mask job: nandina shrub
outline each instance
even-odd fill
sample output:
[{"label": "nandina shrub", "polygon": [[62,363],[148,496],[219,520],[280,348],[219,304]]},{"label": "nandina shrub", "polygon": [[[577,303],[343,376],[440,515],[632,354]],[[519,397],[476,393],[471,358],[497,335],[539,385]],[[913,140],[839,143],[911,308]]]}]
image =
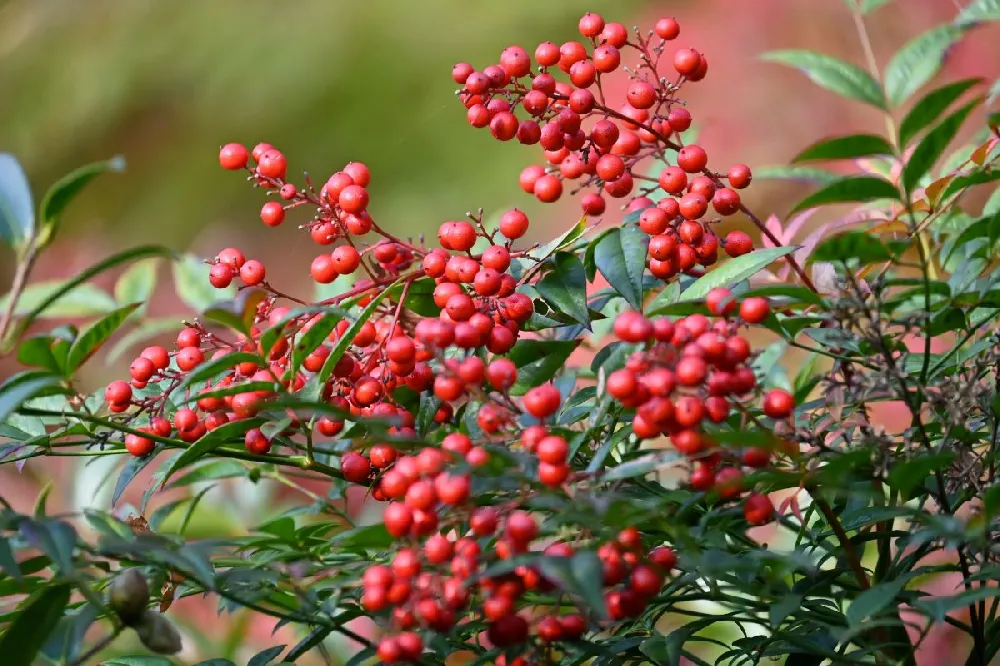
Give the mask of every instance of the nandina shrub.
[{"label": "nandina shrub", "polygon": [[[351,161],[322,183],[290,177],[283,152],[268,144],[222,146],[218,160],[267,197],[259,216],[265,225],[297,224],[321,248],[302,270],[331,291],[317,300],[282,292],[268,279],[266,262],[228,246],[202,264],[199,279],[222,291],[220,301],[183,325],[172,344],[133,349],[127,375],[89,394],[76,378],[80,368],[123,328],[133,327],[118,349],[143,339],[144,270],[125,270],[115,291],[123,302],[81,330],[72,325],[28,337],[28,329],[101,271],[171,253],[149,246],[117,255],[27,300],[32,264],[54,237],[60,210],[87,181],[118,162],[88,166],[54,185],[34,215],[20,169],[9,155],[0,164],[3,234],[17,252],[18,268],[0,325],[3,348],[28,367],[0,387],[2,461],[22,466],[45,456],[122,456],[114,501],[144,467],[157,469],[137,513],[121,520],[105,508],[86,512],[87,531],[71,518],[47,514],[43,495],[33,516],[2,512],[0,547],[6,630],[0,640],[5,665],[85,664],[129,628],[151,652],[176,653],[183,642],[168,617],[173,599],[208,594],[225,610],[246,608],[302,630],[301,643],[268,648],[249,664],[293,663],[335,633],[354,641],[354,663],[654,664],[913,664],[926,636],[945,623],[969,635],[970,645],[945,658],[985,666],[999,651],[994,523],[1000,500],[994,465],[1000,427],[995,246],[1000,230],[1000,195],[977,201],[978,187],[995,181],[999,139],[992,123],[948,158],[944,154],[983,98],[957,105],[979,81],[948,82],[901,108],[935,73],[946,50],[980,20],[996,18],[996,4],[980,0],[947,25],[914,38],[880,73],[800,50],[766,56],[802,69],[821,86],[876,108],[885,116],[887,133],[835,137],[810,146],[795,160],[854,160],[852,175],[799,166],[763,173],[819,181],[788,224],[754,215],[740,198],[756,174],[744,164],[716,166],[691,136],[692,117],[680,94],[708,74],[707,56],[677,41],[681,27],[670,17],[635,32],[590,12],[579,20],[580,41],[507,47],[490,67],[457,64],[452,73],[469,123],[500,140],[542,145],[545,163],[522,171],[519,186],[545,203],[577,194],[585,217],[558,238],[541,246],[520,242],[531,222],[519,209],[443,222],[431,244],[395,235],[373,217],[368,167]],[[310,502],[255,526],[248,537],[193,541],[162,527],[178,503],[157,506],[157,492],[220,479],[299,486]],[[798,246],[789,243],[812,211],[845,202],[861,207],[826,223]],[[384,508],[380,522],[358,525],[344,498],[357,491]],[[909,424],[894,432],[873,417],[881,403],[895,404]],[[601,78],[619,72],[628,77],[623,99],[606,97]],[[941,573],[956,577],[956,588],[934,595],[920,583]],[[867,52],[864,15],[882,2],[851,5]],[[746,219],[760,231],[762,247],[726,221]],[[167,664],[162,658],[131,656],[108,664]],[[357,618],[374,619],[377,636],[357,632]],[[580,366],[567,363],[584,346],[597,351]],[[92,624],[105,627],[95,644],[83,640]],[[203,492],[180,501],[194,510]]]}]

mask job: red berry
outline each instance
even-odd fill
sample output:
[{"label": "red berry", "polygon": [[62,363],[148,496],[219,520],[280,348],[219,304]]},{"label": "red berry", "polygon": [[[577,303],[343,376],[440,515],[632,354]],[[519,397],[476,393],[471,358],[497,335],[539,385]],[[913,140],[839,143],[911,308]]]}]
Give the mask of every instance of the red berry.
[{"label": "red berry", "polygon": [[354,272],[360,265],[361,261],[361,257],[358,251],[353,247],[349,245],[343,245],[334,249],[331,255],[331,261],[336,272],[344,275],[348,275]]},{"label": "red berry", "polygon": [[212,286],[219,289],[223,289],[229,287],[234,276],[234,270],[229,264],[218,263],[212,265],[209,270],[209,281]]},{"label": "red berry", "polygon": [[287,168],[287,162],[285,156],[279,151],[272,148],[263,152],[257,160],[258,164],[257,171],[261,176],[276,180],[280,180],[284,179]]},{"label": "red berry", "polygon": [[654,25],[654,31],[661,39],[668,40],[676,39],[679,35],[680,27],[677,21],[673,18],[662,18]]},{"label": "red berry", "polygon": [[717,287],[710,290],[705,299],[709,311],[718,316],[725,316],[732,312],[736,308],[737,303],[732,293],[728,288],[722,287]]},{"label": "red berry", "polygon": [[[515,208],[504,213],[499,222],[499,231],[506,237],[513,240],[520,238],[525,234],[529,226],[529,219],[525,213]],[[542,178],[548,178],[551,176],[546,176]],[[538,184],[536,181],[536,189]],[[552,175],[551,178],[556,178]]]},{"label": "red berry", "polygon": [[352,483],[362,483],[366,482],[370,473],[371,467],[369,460],[362,455],[356,452],[347,452],[341,456],[341,461],[340,468],[345,480]]},{"label": "red berry", "polygon": [[369,202],[369,194],[363,187],[357,184],[352,184],[344,188],[340,193],[338,197],[338,204],[346,213],[359,214],[365,210]]},{"label": "red berry", "polygon": [[271,443],[259,428],[255,428],[248,431],[245,436],[245,445],[247,450],[251,453],[258,455],[262,455],[268,453],[271,447]]},{"label": "red berry", "polygon": [[657,97],[656,88],[651,84],[642,80],[633,80],[629,85],[626,94],[626,99],[631,106],[637,109],[650,109],[656,102]]},{"label": "red berry", "polygon": [[744,500],[743,510],[745,519],[752,525],[759,526],[769,523],[773,518],[775,510],[772,502],[767,496],[756,494],[752,494]]},{"label": "red berry", "polygon": [[244,145],[237,143],[230,143],[225,145],[220,149],[219,158],[220,165],[225,169],[232,170],[237,170],[246,167],[249,157],[249,153]]},{"label": "red berry", "polygon": [[738,257],[747,254],[753,250],[753,242],[749,235],[741,231],[732,231],[725,237],[723,250],[731,257]]},{"label": "red berry", "polygon": [[268,226],[275,227],[279,226],[283,221],[285,216],[285,211],[283,205],[275,201],[271,201],[264,204],[260,213],[260,217],[264,224]]},{"label": "red berry", "polygon": [[138,435],[129,432],[125,437],[124,444],[127,451],[134,457],[144,457],[149,455],[154,450],[155,446],[154,440]]},{"label": "red berry", "polygon": [[563,190],[563,185],[561,180],[556,176],[552,174],[547,174],[540,177],[535,183],[533,191],[536,197],[543,203],[552,203],[556,201],[561,197]]},{"label": "red berry", "polygon": [[794,397],[787,391],[780,389],[772,389],[766,393],[764,397],[763,408],[764,413],[769,417],[776,419],[784,419],[789,417],[792,413],[795,406]]},{"label": "red berry", "polygon": [[579,20],[578,29],[582,36],[589,38],[594,38],[598,37],[605,27],[605,21],[601,15],[594,13],[587,13]]},{"label": "red berry", "polygon": [[687,172],[692,173],[700,172],[706,167],[708,158],[704,149],[695,144],[691,144],[682,148],[678,153],[677,160],[677,165]]},{"label": "red berry", "polygon": [[191,370],[201,364],[204,360],[204,354],[200,348],[196,347],[185,347],[177,352],[175,359],[178,367],[183,373]]},{"label": "red berry", "polygon": [[619,49],[615,46],[611,44],[603,44],[595,49],[593,55],[593,62],[596,69],[602,73],[610,73],[614,71],[619,67],[621,60]]},{"label": "red berry", "polygon": [[767,315],[771,312],[771,307],[766,298],[759,296],[752,296],[740,303],[740,316],[747,324],[758,324],[767,319]]},{"label": "red berry", "polygon": [[499,391],[505,391],[512,387],[516,381],[518,375],[516,366],[513,361],[505,358],[499,358],[492,361],[486,369],[486,376],[492,387]]},{"label": "red berry", "polygon": [[254,286],[264,281],[265,277],[265,269],[263,264],[257,260],[247,260],[240,269],[240,278],[247,286]]},{"label": "red berry", "polygon": [[469,76],[475,71],[474,67],[470,64],[466,62],[461,62],[453,65],[452,75],[454,82],[459,85],[464,85]]},{"label": "red berry", "polygon": [[323,284],[328,284],[334,281],[338,274],[337,269],[330,254],[323,254],[318,256],[311,262],[310,269],[310,276],[317,282]]},{"label": "red berry", "polygon": [[533,416],[540,419],[548,417],[552,415],[558,410],[562,400],[559,390],[550,384],[547,384],[530,389],[524,396],[524,405],[526,410]]},{"label": "red berry", "polygon": [[530,57],[524,48],[515,45],[507,47],[501,52],[500,59],[500,66],[505,70],[506,74],[509,78],[520,78],[526,76],[530,73],[531,67]]},{"label": "red berry", "polygon": [[678,50],[675,54],[673,62],[675,68],[682,76],[689,76],[695,73],[701,65],[702,57],[695,49],[686,48]]},{"label": "red berry", "polygon": [[742,189],[746,187],[751,183],[752,175],[749,167],[743,164],[737,164],[730,167],[727,174],[730,186],[736,189]]}]

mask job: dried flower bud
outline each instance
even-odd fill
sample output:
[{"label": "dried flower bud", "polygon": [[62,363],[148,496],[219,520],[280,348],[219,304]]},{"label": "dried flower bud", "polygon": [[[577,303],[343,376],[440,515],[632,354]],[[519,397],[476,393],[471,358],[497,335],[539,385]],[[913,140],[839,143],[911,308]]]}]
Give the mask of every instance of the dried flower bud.
[{"label": "dried flower bud", "polygon": [[134,628],[143,645],[152,651],[162,654],[174,654],[182,650],[182,641],[179,633],[172,623],[163,615],[154,611],[145,611]]},{"label": "dried flower bud", "polygon": [[118,574],[109,586],[109,604],[126,626],[132,626],[140,620],[150,601],[150,591],[146,580],[137,569],[131,568]]}]

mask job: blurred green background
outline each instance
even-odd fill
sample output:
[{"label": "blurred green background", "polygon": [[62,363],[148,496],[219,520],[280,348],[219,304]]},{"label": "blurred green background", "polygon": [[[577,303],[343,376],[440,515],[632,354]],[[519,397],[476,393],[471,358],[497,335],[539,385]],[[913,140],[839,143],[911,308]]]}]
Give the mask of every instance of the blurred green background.
[{"label": "blurred green background", "polygon": [[[488,65],[506,44],[572,39],[581,3],[572,1],[480,3],[451,0],[295,0],[283,3],[255,0],[7,0],[0,10],[0,147],[19,156],[37,190],[79,164],[119,153],[129,160],[125,177],[104,179],[74,205],[67,229],[114,231],[114,244],[155,241],[185,247],[209,224],[231,224],[240,234],[267,231],[255,221],[261,199],[240,178],[217,167],[217,146],[229,141],[270,141],[288,154],[291,175],[308,169],[322,180],[349,160],[364,160],[373,168],[373,214],[396,229],[434,229],[444,216],[460,216],[471,207],[501,205],[516,194],[516,170],[532,156],[513,145],[503,146],[467,126],[450,77],[451,64],[461,59]],[[603,0],[586,6],[628,17],[639,3]]]}]

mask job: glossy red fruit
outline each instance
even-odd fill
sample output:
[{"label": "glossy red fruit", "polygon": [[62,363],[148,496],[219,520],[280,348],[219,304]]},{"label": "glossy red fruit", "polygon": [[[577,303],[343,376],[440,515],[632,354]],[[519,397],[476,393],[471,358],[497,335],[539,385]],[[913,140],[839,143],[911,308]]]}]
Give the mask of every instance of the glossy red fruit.
[{"label": "glossy red fruit", "polygon": [[546,418],[554,414],[559,408],[562,399],[559,390],[550,384],[546,384],[531,389],[524,395],[524,405],[529,414],[539,419]]},{"label": "glossy red fruit", "polygon": [[740,317],[746,322],[750,324],[758,324],[764,321],[770,312],[770,308],[768,300],[763,297],[750,297],[743,300],[739,307]]},{"label": "glossy red fruit", "polygon": [[795,406],[794,397],[788,392],[782,389],[772,389],[766,393],[764,397],[763,408],[764,413],[769,417],[776,419],[784,419],[789,417],[792,413]]},{"label": "glossy red fruit", "polygon": [[744,500],[743,510],[745,518],[749,524],[756,526],[764,525],[772,521],[774,517],[775,509],[772,502],[769,497],[757,494],[752,494]]},{"label": "glossy red fruit", "polygon": [[220,164],[224,169],[233,170],[237,170],[246,167],[249,159],[249,153],[244,145],[237,143],[229,143],[220,148],[219,159]]}]

